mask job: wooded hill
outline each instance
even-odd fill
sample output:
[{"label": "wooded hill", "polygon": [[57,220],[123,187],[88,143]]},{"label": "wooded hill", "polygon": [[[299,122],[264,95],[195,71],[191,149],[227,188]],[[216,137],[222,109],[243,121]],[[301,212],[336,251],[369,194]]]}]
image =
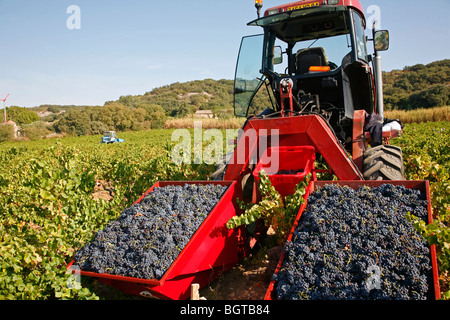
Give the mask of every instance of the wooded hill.
[{"label": "wooded hill", "polygon": [[[399,70],[395,70],[383,73],[385,102],[387,110],[412,110],[422,108],[431,108],[450,105],[450,59],[431,63],[427,65],[419,64]],[[176,83],[155,89],[140,96],[129,96],[121,97],[117,102],[131,107],[143,102],[159,105],[165,110],[167,116],[182,117],[193,113],[197,110],[212,110],[217,116],[233,115],[233,90],[234,82],[230,80],[217,80],[207,79],[205,80],[182,83]],[[270,103],[265,100],[266,96],[262,94],[254,104],[263,104],[269,107]]]},{"label": "wooded hill", "polygon": [[427,65],[419,64],[410,67],[406,67],[402,70],[396,70],[389,72],[385,72],[383,77],[384,83],[384,88],[385,106],[387,110],[413,110],[421,108],[425,109],[450,105],[450,59],[433,62]]},{"label": "wooded hill", "polygon": [[[115,101],[108,101],[102,106],[64,106],[44,105],[30,109],[14,107],[10,108],[9,118],[20,125],[29,123],[29,119],[35,120],[35,116],[30,116],[30,112],[39,114],[41,121],[38,132],[46,133],[42,128],[60,133],[67,133],[75,135],[100,134],[108,130],[124,131],[129,130],[138,130],[163,127],[165,122],[169,117],[182,118],[193,114],[198,110],[211,110],[217,118],[233,118],[233,80],[218,80],[206,79],[168,85],[154,89],[144,94],[135,96],[131,95],[121,97]],[[450,105],[450,58],[425,65],[420,64],[389,72],[384,72],[384,82],[385,104],[386,110],[412,110],[420,108],[424,109],[442,106]],[[264,109],[271,106],[263,87],[260,94],[255,98],[254,105]]]}]

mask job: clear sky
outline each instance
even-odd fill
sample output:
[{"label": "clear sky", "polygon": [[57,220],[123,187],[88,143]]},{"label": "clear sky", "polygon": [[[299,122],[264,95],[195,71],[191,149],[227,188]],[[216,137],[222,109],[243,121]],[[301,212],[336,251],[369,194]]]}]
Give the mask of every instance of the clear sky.
[{"label": "clear sky", "polygon": [[[242,36],[260,33],[260,28],[246,26],[247,22],[257,18],[253,0],[225,0],[221,1],[203,0],[182,1],[126,0],[0,0],[0,99],[10,92],[6,105],[29,107],[47,104],[102,105],[107,101],[117,99],[121,96],[143,94],[155,88],[177,82],[207,79],[233,79],[238,51]],[[383,70],[401,69],[406,66],[450,58],[450,0],[360,0],[365,10],[374,5],[379,8],[382,29],[389,29],[391,36],[391,49],[383,54]],[[75,27],[77,22],[67,10],[70,5],[77,5],[80,9],[80,29],[68,29],[67,20]],[[264,9],[288,2],[280,0],[264,0]],[[366,12],[369,18],[374,12]]]}]

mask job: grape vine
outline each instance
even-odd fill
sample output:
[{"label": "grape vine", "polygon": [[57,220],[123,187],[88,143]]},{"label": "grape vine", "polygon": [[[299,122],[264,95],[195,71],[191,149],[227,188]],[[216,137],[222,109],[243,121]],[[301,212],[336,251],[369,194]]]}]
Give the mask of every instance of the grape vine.
[{"label": "grape vine", "polygon": [[268,175],[262,170],[259,174],[260,181],[258,186],[261,193],[261,201],[255,204],[252,203],[248,204],[242,201],[238,201],[239,206],[245,211],[242,215],[231,217],[226,226],[231,229],[244,225],[249,225],[255,222],[259,219],[263,219],[266,226],[271,226],[277,234],[280,243],[285,241],[290,231],[301,206],[305,201],[304,196],[306,193],[306,189],[309,184],[311,178],[311,174],[307,175],[302,182],[296,185],[294,193],[283,198],[272,184]]}]

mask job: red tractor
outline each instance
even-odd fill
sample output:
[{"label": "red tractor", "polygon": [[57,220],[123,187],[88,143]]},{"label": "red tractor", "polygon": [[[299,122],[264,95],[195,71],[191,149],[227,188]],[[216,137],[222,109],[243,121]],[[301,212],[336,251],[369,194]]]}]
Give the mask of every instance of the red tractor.
[{"label": "red tractor", "polygon": [[[263,27],[263,34],[243,37],[236,69],[235,88],[235,116],[248,117],[234,154],[230,154],[217,175],[223,173],[223,180],[246,179],[266,148],[259,146],[262,135],[267,141],[267,147],[276,142],[280,146],[312,146],[329,166],[330,171],[340,180],[404,180],[402,149],[389,145],[389,139],[401,134],[401,123],[395,120],[396,128],[386,130],[386,124],[394,121],[383,118],[383,101],[381,59],[378,52],[389,49],[389,32],[382,30],[373,32],[375,55],[370,55],[367,50],[366,23],[363,8],[358,0],[300,1],[268,9],[263,16],[259,16],[263,1],[257,0],[258,18],[247,25]],[[261,111],[253,99],[260,94],[267,94],[272,107]]]}]

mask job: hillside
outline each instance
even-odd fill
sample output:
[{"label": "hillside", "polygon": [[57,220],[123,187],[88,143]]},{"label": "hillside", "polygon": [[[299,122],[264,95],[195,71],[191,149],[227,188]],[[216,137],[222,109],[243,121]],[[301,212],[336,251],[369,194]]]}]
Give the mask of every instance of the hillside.
[{"label": "hillside", "polygon": [[[425,65],[421,64],[406,67],[402,70],[395,70],[383,73],[386,110],[410,110],[445,106],[450,104],[450,58]],[[216,113],[223,113],[231,115],[233,111],[233,80],[217,80],[207,79],[205,80],[182,83],[176,83],[152,90],[141,96],[131,96],[121,97],[117,102],[130,106],[134,105],[129,101],[144,101],[162,106],[168,116],[186,115],[199,109],[212,110]],[[265,103],[261,96],[257,104]]]},{"label": "hillside", "polygon": [[[407,110],[424,109],[445,106],[450,104],[450,59],[433,62],[427,65],[419,64],[402,69],[383,73],[384,79],[385,106],[387,110]],[[196,110],[211,110],[216,114],[232,116],[233,112],[233,80],[217,80],[207,79],[182,83],[176,83],[158,88],[139,96],[129,96],[121,97],[117,102],[132,107],[141,101],[159,105],[165,110],[167,115],[175,117],[188,115]],[[256,104],[263,104],[268,107],[270,105],[260,96]]]},{"label": "hillside", "polygon": [[450,104],[450,59],[434,62],[427,65],[419,64],[410,67],[406,67],[402,70],[396,70],[384,73],[384,86],[385,104],[387,110],[412,110],[422,108],[424,109],[445,106]]},{"label": "hillside", "polygon": [[231,80],[218,80],[207,79],[203,80],[199,80],[182,83],[175,83],[154,89],[151,91],[139,96],[122,96],[119,100],[111,102],[107,102],[106,105],[115,102],[134,108],[140,104],[144,103],[161,106],[165,111],[167,116],[176,117],[182,117],[194,113],[198,110],[212,110],[216,115],[220,113],[223,117],[227,113],[230,117],[233,113],[233,88],[234,82]]},{"label": "hillside", "polygon": [[[233,80],[220,80],[206,79],[180,83],[175,83],[154,89],[141,95],[131,95],[123,96],[115,101],[108,101],[102,106],[62,106],[44,105],[33,109],[47,125],[50,129],[60,133],[67,133],[76,135],[95,134],[100,134],[108,129],[117,131],[138,130],[163,127],[168,118],[182,118],[193,114],[198,110],[212,110],[216,118],[227,119],[233,117]],[[425,65],[419,64],[399,70],[384,73],[385,106],[387,111],[394,110],[407,111],[421,109],[426,109],[450,105],[450,58]],[[266,96],[266,91],[261,89],[261,93],[257,95],[254,104],[259,109],[270,107],[270,103]]]},{"label": "hillside", "polygon": [[[115,101],[106,101],[105,106],[114,103],[119,103],[128,107],[135,108],[144,103],[161,106],[168,117],[182,117],[193,113],[197,110],[211,110],[216,114],[232,116],[233,112],[233,80],[220,80],[206,79],[180,83],[175,83],[157,88],[143,94],[135,96],[131,95],[123,96]],[[385,104],[387,109],[404,110],[438,107],[450,104],[450,58],[425,65],[419,64],[407,67],[402,70],[395,70],[383,73],[384,83]],[[85,107],[69,106],[58,106],[44,105],[33,109],[37,112],[49,112],[55,114],[64,111],[85,109]]]}]

